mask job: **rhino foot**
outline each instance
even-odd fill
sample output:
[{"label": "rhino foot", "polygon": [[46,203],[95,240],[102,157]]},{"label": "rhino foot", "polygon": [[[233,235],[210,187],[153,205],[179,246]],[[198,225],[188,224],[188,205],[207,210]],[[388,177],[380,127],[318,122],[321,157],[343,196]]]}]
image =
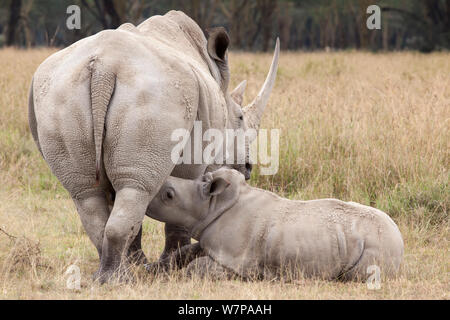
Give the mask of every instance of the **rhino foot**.
[{"label": "rhino foot", "polygon": [[136,279],[135,278],[131,272],[130,273],[129,268],[122,267],[115,271],[112,269],[104,271],[103,270],[99,270],[93,274],[93,281],[97,281],[101,284],[110,283],[128,283],[132,282]]},{"label": "rhino foot", "polygon": [[167,272],[171,269],[170,264],[166,263],[162,263],[159,261],[151,263],[149,263],[145,264],[144,266],[147,271],[152,274],[155,275],[162,273],[166,273]]}]

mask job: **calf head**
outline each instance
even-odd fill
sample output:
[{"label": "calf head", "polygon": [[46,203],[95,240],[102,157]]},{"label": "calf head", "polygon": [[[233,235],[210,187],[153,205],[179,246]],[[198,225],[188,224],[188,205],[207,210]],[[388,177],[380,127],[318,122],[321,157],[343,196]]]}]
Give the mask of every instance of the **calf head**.
[{"label": "calf head", "polygon": [[183,226],[189,230],[194,238],[198,240],[205,229],[238,201],[241,183],[245,183],[244,176],[235,170],[223,168],[211,173],[207,173],[197,180],[190,180],[172,177],[168,178],[150,204],[146,214],[152,218],[160,221],[177,225]]}]

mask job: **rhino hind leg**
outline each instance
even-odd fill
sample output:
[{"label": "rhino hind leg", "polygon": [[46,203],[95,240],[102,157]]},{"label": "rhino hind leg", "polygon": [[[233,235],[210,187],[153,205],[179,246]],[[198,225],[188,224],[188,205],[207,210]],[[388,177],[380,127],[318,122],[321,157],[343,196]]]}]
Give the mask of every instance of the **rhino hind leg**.
[{"label": "rhino hind leg", "polygon": [[104,230],[110,214],[110,210],[108,204],[105,194],[100,190],[98,190],[82,197],[78,197],[73,199],[85,231],[96,248],[100,259],[102,255],[102,249]]},{"label": "rhino hind leg", "polygon": [[370,250],[365,250],[359,262],[351,272],[349,275],[350,280],[365,281],[371,279],[380,278],[393,279],[397,277],[399,273],[400,269],[400,260],[395,257],[391,256],[384,256],[375,249]]},{"label": "rhino hind leg", "polygon": [[[140,230],[131,244],[128,251],[128,259],[131,263],[138,264],[146,264],[149,262],[148,261],[142,249],[142,243],[141,245],[142,237],[142,225],[140,229]],[[110,197],[112,205],[110,205],[110,210],[111,212],[115,199],[115,192],[114,190],[110,190]]]},{"label": "rhino hind leg", "polygon": [[384,276],[391,277],[393,273],[389,265],[383,261],[380,257],[378,250],[374,248],[365,248],[357,262],[354,265],[354,266],[340,276],[338,280],[347,281],[366,281],[372,274],[375,275],[375,273],[379,272],[379,277]]},{"label": "rhino hind leg", "polygon": [[128,252],[131,245],[141,231],[142,223],[146,210],[151,198],[150,194],[145,191],[129,187],[125,187],[117,192],[113,209],[105,227],[102,249],[100,268],[97,278],[101,284],[109,281],[114,278],[120,281],[127,281],[132,280],[129,270]]}]

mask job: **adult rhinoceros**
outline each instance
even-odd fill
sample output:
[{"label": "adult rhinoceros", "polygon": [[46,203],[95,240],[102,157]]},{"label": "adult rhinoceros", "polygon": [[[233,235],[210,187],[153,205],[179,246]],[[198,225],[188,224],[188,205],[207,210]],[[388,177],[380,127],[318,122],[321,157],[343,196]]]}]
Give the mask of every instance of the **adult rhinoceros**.
[{"label": "adult rhinoceros", "polygon": [[[100,266],[95,276],[102,283],[117,274],[126,279],[125,267],[127,258],[134,256],[141,261],[146,261],[140,246],[143,219],[148,205],[168,176],[192,179],[204,173],[207,164],[191,165],[187,164],[175,165],[171,159],[171,151],[177,142],[171,141],[171,133],[176,129],[192,130],[194,120],[201,120],[205,131],[210,128],[219,129],[257,127],[275,80],[279,50],[278,40],[270,71],[261,91],[250,105],[242,109],[239,105],[242,100],[243,85],[228,93],[229,73],[227,58],[228,36],[223,28],[215,29],[206,40],[199,26],[182,12],[172,11],[163,16],[153,16],[136,27],[128,23],[115,30],[107,30],[81,40],[49,57],[39,66],[32,80],[29,101],[29,123],[34,140],[52,171],[72,197],[86,232],[98,250]],[[166,252],[176,247],[190,242],[190,237],[175,226],[166,226]]]}]

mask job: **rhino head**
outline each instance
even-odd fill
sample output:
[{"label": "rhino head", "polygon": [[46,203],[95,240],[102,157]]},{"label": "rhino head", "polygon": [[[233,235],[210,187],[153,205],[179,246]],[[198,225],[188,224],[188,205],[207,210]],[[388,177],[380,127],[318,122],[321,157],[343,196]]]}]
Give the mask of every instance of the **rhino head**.
[{"label": "rhino head", "polygon": [[[280,47],[279,40],[277,37],[274,55],[269,72],[263,85],[258,94],[249,105],[242,106],[244,94],[247,82],[245,79],[233,90],[229,92],[228,88],[230,76],[227,51],[230,42],[228,34],[222,26],[208,31],[209,35],[207,45],[208,54],[219,70],[221,79],[221,87],[228,109],[228,119],[227,128],[232,129],[241,129],[244,131],[248,129],[253,129],[258,130],[263,113],[266,107],[273,87],[275,83],[278,66]],[[236,156],[233,165],[228,166],[237,170],[243,174],[246,180],[250,179],[252,165],[249,160],[249,144],[257,137],[256,135],[246,140],[245,149],[245,163],[238,163]],[[211,172],[216,170],[222,166],[213,164],[208,167],[206,172]]]}]

